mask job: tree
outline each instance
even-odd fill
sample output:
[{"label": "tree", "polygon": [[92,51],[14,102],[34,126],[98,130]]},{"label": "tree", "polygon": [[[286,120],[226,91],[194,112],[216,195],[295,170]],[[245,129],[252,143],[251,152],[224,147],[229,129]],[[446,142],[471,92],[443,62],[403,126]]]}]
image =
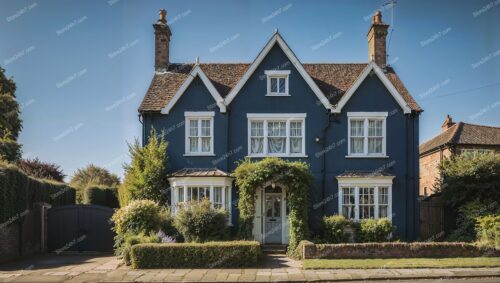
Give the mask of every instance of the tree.
[{"label": "tree", "polygon": [[483,155],[473,156],[464,155],[455,157],[442,162],[439,167],[442,178],[438,182],[437,191],[442,193],[444,199],[446,199],[451,206],[456,208],[460,207],[469,202],[476,199],[483,203],[493,200],[500,200],[500,154],[481,154]]},{"label": "tree", "polygon": [[119,186],[120,182],[119,177],[115,174],[110,173],[107,169],[93,165],[94,164],[90,164],[86,167],[77,169],[70,182],[71,186],[77,189],[77,202],[80,203],[83,201],[83,193],[84,189],[90,186],[96,186],[115,187]]},{"label": "tree", "polygon": [[124,166],[125,172],[125,176],[123,184],[119,189],[120,204],[123,206],[127,205],[131,200],[143,199],[147,199],[155,201],[161,204],[166,204],[168,199],[166,178],[168,165],[167,148],[168,145],[161,133],[161,137],[157,135],[156,131],[152,128],[148,143],[142,148],[137,139],[129,148],[129,153],[132,160],[130,164]]},{"label": "tree", "polygon": [[45,162],[41,161],[37,158],[33,159],[23,159],[18,162],[17,166],[28,175],[36,178],[54,180],[54,181],[63,182],[65,175],[59,165],[52,163]]},{"label": "tree", "polygon": [[0,158],[9,162],[15,162],[21,158],[21,145],[17,143],[17,139],[22,128],[22,121],[20,118],[20,108],[15,95],[16,87],[15,83],[12,79],[5,76],[5,70],[0,67]]},{"label": "tree", "polygon": [[472,241],[476,239],[476,234],[475,227],[478,217],[489,215],[498,215],[500,212],[500,204],[498,203],[500,199],[500,154],[485,154],[476,156],[458,156],[444,161],[439,167],[442,178],[437,183],[437,190],[452,208],[458,212],[458,216],[456,220],[456,229],[448,236],[448,240],[457,241]]}]

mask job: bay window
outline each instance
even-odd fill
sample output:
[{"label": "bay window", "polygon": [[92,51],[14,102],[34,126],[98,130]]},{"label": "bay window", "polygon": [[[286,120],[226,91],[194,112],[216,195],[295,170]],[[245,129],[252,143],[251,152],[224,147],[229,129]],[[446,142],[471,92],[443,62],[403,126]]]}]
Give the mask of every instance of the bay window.
[{"label": "bay window", "polygon": [[386,124],[387,112],[347,112],[348,120],[348,155],[345,157],[386,157]]},{"label": "bay window", "polygon": [[305,120],[306,114],[247,114],[248,120],[248,134],[249,138],[248,145],[248,152],[249,156],[257,157],[272,156],[281,156],[286,157],[288,156],[305,157]]}]

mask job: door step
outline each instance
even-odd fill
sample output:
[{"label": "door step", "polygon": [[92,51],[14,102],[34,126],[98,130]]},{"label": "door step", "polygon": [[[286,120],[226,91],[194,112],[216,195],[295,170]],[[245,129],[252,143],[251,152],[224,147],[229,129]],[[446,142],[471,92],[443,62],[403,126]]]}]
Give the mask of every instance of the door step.
[{"label": "door step", "polygon": [[287,245],[279,244],[265,244],[261,246],[262,252],[268,254],[286,254],[287,249]]}]

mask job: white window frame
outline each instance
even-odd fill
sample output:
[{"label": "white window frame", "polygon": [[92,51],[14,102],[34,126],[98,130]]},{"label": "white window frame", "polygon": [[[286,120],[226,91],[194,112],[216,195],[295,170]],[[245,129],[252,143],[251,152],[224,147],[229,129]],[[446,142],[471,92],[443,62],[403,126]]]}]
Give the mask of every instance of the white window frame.
[{"label": "white window frame", "polygon": [[473,157],[474,157],[482,155],[491,154],[495,151],[493,149],[475,148],[464,148],[460,150],[460,154],[463,155],[469,155]]},{"label": "white window frame", "polygon": [[[301,157],[306,158],[306,125],[305,120],[308,114],[304,113],[274,113],[270,114],[258,113],[247,113],[248,124],[247,139],[248,157],[266,157],[270,156],[277,157]],[[286,138],[285,153],[268,153],[268,122],[286,122]],[[264,132],[263,153],[251,153],[251,122],[263,122]],[[290,153],[290,122],[302,122],[302,153]]]},{"label": "white window frame", "polygon": [[[386,154],[387,134],[386,124],[386,120],[388,116],[388,112],[347,112],[348,121],[347,125],[348,137],[348,145],[346,158],[389,158]],[[382,121],[382,153],[368,153],[368,146],[369,120],[378,120]],[[364,140],[363,145],[363,153],[351,153],[351,122],[354,120],[363,120],[364,122],[363,136]]]},{"label": "white window frame", "polygon": [[[185,151],[184,156],[215,156],[214,151],[214,120],[215,112],[211,111],[207,112],[185,112]],[[201,132],[201,120],[210,120],[210,152],[201,152],[202,145]],[[190,120],[198,120],[198,144],[199,152],[190,152],[190,145],[189,141],[190,133]]]},{"label": "white window frame", "polygon": [[355,216],[353,220],[358,222],[360,219],[360,211],[359,196],[360,188],[374,188],[374,219],[379,219],[379,209],[380,205],[379,200],[379,188],[384,187],[388,188],[387,218],[392,219],[392,184],[393,176],[382,176],[384,177],[362,178],[344,178],[338,177],[338,214],[342,216],[343,196],[343,188],[354,188],[355,202],[354,214]]},{"label": "white window frame", "polygon": [[214,188],[218,187],[222,187],[222,208],[228,211],[229,216],[228,217],[229,225],[232,225],[231,219],[232,211],[231,213],[232,199],[226,200],[226,194],[231,198],[232,194],[232,185],[233,179],[229,177],[172,177],[168,179],[171,188],[170,192],[171,196],[171,208],[174,215],[177,211],[177,205],[180,204],[179,199],[179,192],[178,188],[183,188],[183,202],[187,202],[188,187],[204,187],[209,188],[210,192],[210,201],[213,208],[214,202]]},{"label": "white window frame", "polygon": [[[268,70],[264,72],[267,77],[267,92],[266,96],[290,96],[289,91],[289,76],[291,72],[290,70]],[[285,81],[285,91],[284,93],[278,92],[272,92],[271,89],[271,78],[284,79]],[[277,87],[277,88],[279,92],[279,83]]]}]

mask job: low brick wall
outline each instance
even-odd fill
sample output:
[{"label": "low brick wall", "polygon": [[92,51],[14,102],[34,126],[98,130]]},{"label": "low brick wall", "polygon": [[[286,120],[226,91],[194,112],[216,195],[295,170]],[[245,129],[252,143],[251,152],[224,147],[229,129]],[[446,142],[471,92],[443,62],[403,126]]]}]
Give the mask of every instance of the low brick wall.
[{"label": "low brick wall", "polygon": [[500,250],[486,250],[469,243],[426,242],[404,243],[400,242],[380,243],[338,244],[316,244],[306,241],[301,242],[302,250],[302,259],[316,259],[320,258],[327,259],[354,259],[377,258],[404,258],[427,257],[470,257],[493,256],[500,256]]}]

